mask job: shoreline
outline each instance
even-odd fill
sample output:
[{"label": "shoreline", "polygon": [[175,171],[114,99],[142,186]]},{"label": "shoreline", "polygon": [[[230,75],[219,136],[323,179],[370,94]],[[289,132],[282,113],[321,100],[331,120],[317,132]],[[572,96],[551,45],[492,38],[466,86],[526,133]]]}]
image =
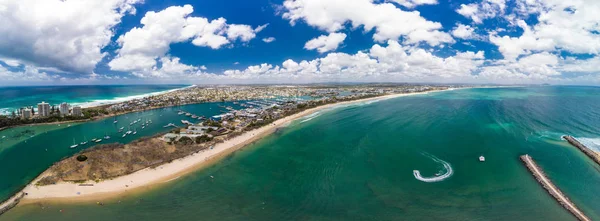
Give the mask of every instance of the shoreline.
[{"label": "shoreline", "polygon": [[324,105],[303,111],[280,119],[268,125],[244,133],[236,137],[215,145],[213,149],[205,150],[173,161],[154,168],[147,168],[134,173],[96,183],[90,180],[83,185],[79,183],[61,183],[45,186],[36,186],[35,184],[46,172],[43,173],[26,186],[24,190],[27,194],[21,202],[23,205],[50,201],[73,202],[87,202],[104,199],[113,199],[119,196],[132,193],[164,184],[196,171],[206,166],[216,162],[228,155],[246,146],[271,134],[281,127],[285,127],[296,120],[319,111],[342,105],[347,105],[356,103],[390,99],[407,96],[420,95],[438,92],[457,90],[457,87],[444,90],[439,90],[423,92],[400,94],[394,94]]}]

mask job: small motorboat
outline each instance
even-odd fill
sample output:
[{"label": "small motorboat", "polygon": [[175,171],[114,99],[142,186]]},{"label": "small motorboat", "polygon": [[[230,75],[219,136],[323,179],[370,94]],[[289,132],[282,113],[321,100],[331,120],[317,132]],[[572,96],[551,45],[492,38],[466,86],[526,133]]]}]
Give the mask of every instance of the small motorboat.
[{"label": "small motorboat", "polygon": [[480,162],[485,162],[485,157],[484,156],[480,156],[479,159]]}]

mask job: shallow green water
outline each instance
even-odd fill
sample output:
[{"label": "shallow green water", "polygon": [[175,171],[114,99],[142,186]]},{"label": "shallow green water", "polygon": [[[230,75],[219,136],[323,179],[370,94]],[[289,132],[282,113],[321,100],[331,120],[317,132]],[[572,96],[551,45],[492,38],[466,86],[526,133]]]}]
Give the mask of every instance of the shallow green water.
[{"label": "shallow green water", "polygon": [[[176,114],[179,109],[201,116],[203,115],[208,117],[221,114],[224,109],[218,105],[236,106],[229,102],[222,103],[206,103],[159,109],[142,112],[126,114],[113,118],[79,124],[43,125],[32,127],[28,126],[8,129],[0,132],[0,137],[7,136],[4,141],[0,143],[0,168],[4,168],[0,172],[0,200],[8,199],[13,194],[31,181],[55,162],[67,156],[71,156],[85,148],[89,148],[97,143],[89,141],[94,138],[102,139],[106,135],[110,136],[110,140],[105,140],[101,143],[127,143],[145,136],[150,136],[173,129],[163,127],[171,122],[182,127],[181,119],[193,122],[198,122],[190,117]],[[137,135],[129,135],[123,138],[122,133],[117,132],[122,126],[126,130],[137,131]],[[74,149],[68,148],[74,144],[79,144],[85,141],[89,143],[85,145],[80,145]],[[141,122],[152,121],[153,123],[142,129]],[[143,121],[130,126],[130,123],[139,119]],[[20,136],[10,136],[15,133]],[[117,123],[112,123],[116,119]]]},{"label": "shallow green water", "polygon": [[[32,205],[19,207],[0,217],[0,220],[222,220],[575,220],[540,187],[518,160],[519,154],[531,154],[558,187],[592,219],[600,219],[600,167],[560,139],[561,134],[571,134],[577,137],[600,138],[600,88],[586,87],[534,87],[529,88],[472,89],[401,98],[360,105],[353,105],[322,112],[298,121],[272,135],[208,168],[176,180],[156,190],[106,202],[104,207],[91,204],[66,205],[62,204]],[[435,162],[434,157],[450,164],[453,172],[450,177],[439,182],[428,183],[416,179],[412,170],[419,170],[424,177],[438,176],[448,172],[440,162]],[[486,155],[486,163],[480,163],[477,158],[481,155]]]}]

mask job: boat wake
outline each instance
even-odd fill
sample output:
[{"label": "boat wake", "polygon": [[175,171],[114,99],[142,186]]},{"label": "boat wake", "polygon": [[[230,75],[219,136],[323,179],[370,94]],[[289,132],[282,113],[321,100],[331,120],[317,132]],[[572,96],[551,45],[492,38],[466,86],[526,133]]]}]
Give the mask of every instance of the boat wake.
[{"label": "boat wake", "polygon": [[453,170],[451,166],[448,162],[442,160],[432,155],[428,154],[423,154],[428,157],[434,161],[443,165],[445,172],[441,171],[435,176],[431,177],[423,177],[420,172],[419,170],[413,170],[413,174],[416,179],[425,182],[439,182],[444,180],[452,176],[453,174]]}]

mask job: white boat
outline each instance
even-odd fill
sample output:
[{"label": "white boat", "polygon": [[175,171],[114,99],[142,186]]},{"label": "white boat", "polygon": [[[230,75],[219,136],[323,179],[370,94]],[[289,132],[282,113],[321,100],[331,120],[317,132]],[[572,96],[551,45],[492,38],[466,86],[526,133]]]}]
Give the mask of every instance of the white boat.
[{"label": "white boat", "polygon": [[103,138],[106,140],[110,139],[110,135],[109,137],[108,135]]},{"label": "white boat", "polygon": [[123,138],[127,136],[127,133],[126,133],[122,135]]},{"label": "white boat", "polygon": [[131,131],[127,131],[126,134],[131,134],[133,132]]},{"label": "white boat", "polygon": [[133,135],[137,134],[137,131],[135,131],[134,130]]},{"label": "white boat", "polygon": [[484,156],[480,156],[479,159],[480,162],[484,162],[485,161],[485,157]]},{"label": "white boat", "polygon": [[74,144],[70,146],[71,149],[76,148],[78,146],[75,142],[73,138],[73,142]]},{"label": "white boat", "polygon": [[102,139],[98,139],[94,142],[99,143],[103,140]]},{"label": "white boat", "polygon": [[145,129],[145,126],[140,127],[143,129]]}]

